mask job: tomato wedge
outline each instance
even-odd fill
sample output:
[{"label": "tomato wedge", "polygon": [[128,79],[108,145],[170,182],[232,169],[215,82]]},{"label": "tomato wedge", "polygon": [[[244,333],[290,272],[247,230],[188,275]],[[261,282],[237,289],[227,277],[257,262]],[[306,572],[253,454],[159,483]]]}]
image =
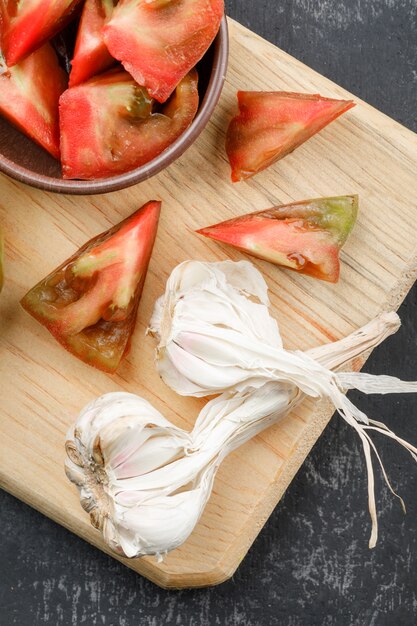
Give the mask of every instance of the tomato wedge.
[{"label": "tomato wedge", "polygon": [[198,109],[198,78],[195,69],[181,81],[172,97],[163,107],[156,108],[154,101],[149,95],[145,88],[139,86],[126,71],[115,69],[82,84],[69,89],[61,96],[60,103],[61,150],[64,178],[94,179],[110,176],[131,170],[151,160],[169,146],[191,123]]},{"label": "tomato wedge", "polygon": [[18,63],[60,31],[71,18],[80,0],[9,0],[7,4],[8,24],[3,36],[3,52],[8,66],[10,67]]},{"label": "tomato wedge", "polygon": [[24,133],[48,151],[56,158],[60,157],[59,140],[58,105],[60,96],[66,88],[67,82],[67,75],[60,66],[55,52],[49,43],[36,51],[20,63],[10,68],[4,73],[0,75],[0,113]]},{"label": "tomato wedge", "polygon": [[70,87],[83,82],[109,68],[115,61],[108,51],[102,36],[102,29],[105,23],[110,17],[113,11],[114,5],[113,0],[86,0],[84,6],[78,30],[75,46],[74,57],[71,63],[72,67],[69,82]]},{"label": "tomato wedge", "polygon": [[326,281],[335,283],[339,280],[340,268],[339,252],[353,228],[358,213],[358,196],[352,195],[302,201],[276,207],[263,211],[252,213],[196,231],[205,236],[229,244],[253,256]]},{"label": "tomato wedge", "polygon": [[109,22],[104,26],[103,36],[110,53],[123,64],[125,68],[140,85],[144,85],[152,97],[161,102],[166,101],[183,77],[193,68],[206,52],[216,35],[224,12],[224,0],[120,0]]},{"label": "tomato wedge", "polygon": [[237,182],[251,177],[286,156],[338,117],[355,106],[355,102],[325,98],[316,94],[312,95],[286,92],[261,92],[239,91],[238,95],[239,115],[232,119],[226,135],[226,150],[232,169],[232,181]]},{"label": "tomato wedge", "polygon": [[99,235],[87,243],[76,253],[26,294],[21,302],[23,308],[48,329],[55,338],[70,352],[86,363],[107,372],[114,372],[122,359],[129,351],[131,338],[134,329],[138,307],[157,230],[161,202],[150,201],[131,216],[106,232]]}]

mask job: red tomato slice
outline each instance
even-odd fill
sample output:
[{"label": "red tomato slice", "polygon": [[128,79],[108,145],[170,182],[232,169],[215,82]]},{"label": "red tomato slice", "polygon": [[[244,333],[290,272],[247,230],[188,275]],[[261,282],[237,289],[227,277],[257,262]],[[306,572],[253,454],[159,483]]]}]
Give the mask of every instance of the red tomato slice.
[{"label": "red tomato slice", "polygon": [[224,10],[224,0],[120,0],[110,20],[103,29],[103,37],[111,54],[118,59],[139,84],[145,86],[152,97],[161,102],[166,101],[180,81],[196,64],[206,52],[216,35]]},{"label": "red tomato slice", "polygon": [[249,214],[197,231],[204,236],[229,244],[251,255],[311,276],[334,283],[338,281],[340,270],[339,252],[354,226],[358,209],[358,196],[342,196],[303,201],[277,207],[264,211]]},{"label": "red tomato slice", "polygon": [[232,181],[236,182],[251,177],[290,153],[346,111],[355,106],[353,101],[336,100],[313,95],[283,92],[250,92],[238,91],[239,115],[232,119],[226,135],[226,149],[232,169]]},{"label": "red tomato slice", "polygon": [[60,67],[55,53],[50,44],[46,44],[18,64],[8,69],[6,73],[0,74],[0,113],[24,133],[43,147],[56,158],[60,157],[59,142],[58,104],[60,97],[67,85],[67,75]]},{"label": "red tomato slice", "polygon": [[70,19],[80,0],[20,0],[9,0],[7,3],[8,25],[3,37],[3,50],[7,65],[10,67],[18,63],[61,30]]},{"label": "red tomato slice", "polygon": [[155,103],[149,96],[145,88],[139,86],[126,71],[115,69],[68,90],[60,98],[61,151],[64,178],[94,179],[110,176],[131,170],[151,160],[169,146],[191,123],[198,109],[198,78],[195,69],[181,81],[171,99],[161,108],[155,109]]},{"label": "red tomato slice", "polygon": [[75,46],[74,57],[71,63],[72,67],[69,82],[70,87],[83,82],[109,68],[115,61],[108,51],[102,36],[102,28],[111,15],[114,7],[113,0],[86,0],[84,6],[78,30]]},{"label": "red tomato slice", "polygon": [[151,201],[118,225],[92,239],[70,258],[28,292],[21,301],[23,308],[48,329],[55,338],[70,352],[88,364],[107,372],[114,372],[122,359],[129,351],[131,338],[134,329],[138,307],[157,230],[161,202]]}]

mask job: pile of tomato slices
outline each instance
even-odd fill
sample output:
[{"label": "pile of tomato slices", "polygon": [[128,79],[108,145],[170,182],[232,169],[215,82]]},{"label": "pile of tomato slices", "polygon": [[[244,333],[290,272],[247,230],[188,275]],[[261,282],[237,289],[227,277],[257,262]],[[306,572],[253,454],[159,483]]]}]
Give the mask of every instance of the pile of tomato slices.
[{"label": "pile of tomato slices", "polygon": [[71,0],[0,0],[1,45],[3,64],[0,80],[0,113],[57,159],[61,159],[63,177],[73,179],[98,179],[129,171],[150,161],[167,148],[191,123],[197,113],[199,101],[196,65],[208,50],[218,31],[224,10],[224,0]]}]

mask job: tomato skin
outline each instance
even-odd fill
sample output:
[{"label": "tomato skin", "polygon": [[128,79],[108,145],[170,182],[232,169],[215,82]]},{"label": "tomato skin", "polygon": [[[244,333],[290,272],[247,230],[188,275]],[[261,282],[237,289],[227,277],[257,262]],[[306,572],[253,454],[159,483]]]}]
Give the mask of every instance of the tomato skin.
[{"label": "tomato skin", "polygon": [[65,72],[60,68],[56,54],[49,42],[18,64],[14,66],[0,76],[0,113],[29,137],[40,145],[56,158],[60,158],[59,141],[58,104],[60,97],[67,85],[67,77]]},{"label": "tomato skin", "polygon": [[83,9],[75,43],[74,57],[71,63],[71,70],[69,82],[69,86],[72,87],[87,80],[93,76],[102,72],[110,67],[115,61],[109,52],[104,42],[102,35],[102,28],[113,12],[113,0],[86,0]]},{"label": "tomato skin", "polygon": [[26,0],[18,4],[14,2],[8,2],[7,8],[8,12],[8,25],[4,33],[2,43],[7,66],[12,67],[41,46],[63,28],[70,19],[81,0]]},{"label": "tomato skin", "polygon": [[161,202],[151,201],[125,220],[108,231],[99,235],[88,242],[70,258],[30,290],[21,301],[23,308],[47,329],[64,348],[86,363],[106,372],[113,373],[129,350],[136,319],[138,307],[157,230]]},{"label": "tomato skin", "polygon": [[103,28],[103,37],[112,56],[120,61],[126,69],[140,85],[144,85],[152,97],[161,102],[165,102],[175,89],[178,84],[203,56],[211,44],[217,34],[224,11],[224,0],[120,0],[114,11],[110,20]]},{"label": "tomato skin", "polygon": [[[137,85],[128,73],[122,70],[115,69],[67,90],[60,98],[60,116],[62,169],[64,178],[93,179],[107,177],[133,169],[151,160],[164,150],[189,127],[198,109],[198,74],[194,69],[181,81],[172,97],[164,106],[160,112],[149,112],[152,102],[145,90]],[[142,118],[136,111],[148,97],[149,105]]]},{"label": "tomato skin", "polygon": [[232,181],[236,182],[250,178],[290,153],[338,117],[356,105],[354,102],[325,98],[317,94],[301,94],[289,92],[253,92],[239,91],[238,96],[239,114],[231,120],[226,136],[226,150],[232,169]]},{"label": "tomato skin", "polygon": [[340,270],[339,252],[354,226],[358,209],[358,196],[342,196],[331,198],[323,198],[298,202],[238,217],[197,231],[199,234],[233,246],[253,256],[329,282],[335,283],[339,280]]}]

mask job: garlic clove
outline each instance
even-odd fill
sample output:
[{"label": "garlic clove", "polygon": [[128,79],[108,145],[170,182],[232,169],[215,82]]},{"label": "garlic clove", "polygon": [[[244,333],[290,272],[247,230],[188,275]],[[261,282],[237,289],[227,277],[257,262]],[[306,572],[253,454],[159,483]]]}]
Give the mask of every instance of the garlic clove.
[{"label": "garlic clove", "polygon": [[126,557],[134,557],[149,554],[164,554],[182,545],[192,532],[200,516],[206,500],[203,487],[169,496],[162,496],[156,497],[128,510],[123,514],[120,531],[121,547]]}]

